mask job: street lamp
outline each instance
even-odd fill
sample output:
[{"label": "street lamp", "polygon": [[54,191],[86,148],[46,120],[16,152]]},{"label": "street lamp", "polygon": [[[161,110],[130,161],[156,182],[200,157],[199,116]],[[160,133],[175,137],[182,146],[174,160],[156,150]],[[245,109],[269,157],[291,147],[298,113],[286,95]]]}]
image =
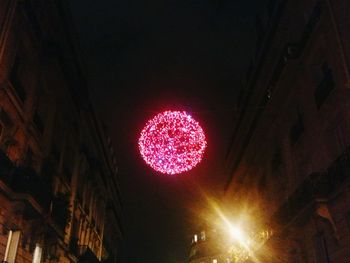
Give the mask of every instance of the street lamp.
[{"label": "street lamp", "polygon": [[241,221],[233,223],[225,216],[221,213],[220,215],[221,219],[221,225],[222,233],[227,237],[222,239],[227,241],[223,248],[227,256],[228,262],[237,263],[241,263],[245,262],[249,259],[256,260],[256,253],[261,247],[272,235],[272,231],[264,230],[262,231],[253,226],[254,224],[249,223],[247,218],[245,218],[245,221]]},{"label": "street lamp", "polygon": [[208,203],[213,210],[206,214],[206,218],[210,221],[213,226],[213,228],[219,230],[219,235],[216,237],[223,257],[230,263],[241,263],[245,262],[249,259],[258,262],[257,256],[258,252],[266,242],[273,234],[273,232],[263,224],[261,218],[257,212],[253,213],[243,206],[237,208],[233,211],[227,212],[227,209],[223,209],[216,201],[206,196]]},{"label": "street lamp", "polygon": [[242,229],[237,226],[234,226],[230,225],[229,227],[229,231],[231,238],[243,244],[247,243],[246,242],[246,238],[245,235],[242,230]]}]

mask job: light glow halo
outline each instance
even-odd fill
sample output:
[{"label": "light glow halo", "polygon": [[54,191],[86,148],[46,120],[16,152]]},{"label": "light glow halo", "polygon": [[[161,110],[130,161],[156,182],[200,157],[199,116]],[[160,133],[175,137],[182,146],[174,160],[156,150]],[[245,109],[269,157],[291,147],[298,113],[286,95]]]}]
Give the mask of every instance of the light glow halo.
[{"label": "light glow halo", "polygon": [[204,132],[198,122],[194,120],[191,116],[184,111],[166,111],[158,114],[147,122],[146,125],[142,131],[138,142],[139,150],[144,161],[155,170],[164,174],[171,174],[169,175],[179,174],[190,170],[196,166],[201,161],[207,144]]}]

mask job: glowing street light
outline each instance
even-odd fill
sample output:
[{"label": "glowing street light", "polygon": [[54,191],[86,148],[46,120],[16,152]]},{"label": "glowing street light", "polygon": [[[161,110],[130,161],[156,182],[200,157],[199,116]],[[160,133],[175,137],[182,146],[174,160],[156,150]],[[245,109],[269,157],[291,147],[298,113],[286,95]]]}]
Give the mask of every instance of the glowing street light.
[{"label": "glowing street light", "polygon": [[[225,243],[223,247],[227,254],[228,262],[241,263],[245,262],[249,259],[256,260],[255,252],[260,249],[264,242],[271,237],[272,233],[271,231],[258,231],[254,226],[252,229],[252,225],[248,218],[241,215],[239,220],[234,223],[218,208],[214,209],[216,210],[221,220],[219,224],[223,234],[226,235]],[[243,221],[242,218],[246,218]]]},{"label": "glowing street light", "polygon": [[236,263],[244,262],[250,258],[255,258],[255,253],[262,245],[265,241],[271,237],[273,231],[268,231],[252,232],[248,233],[243,231],[242,227],[231,225],[228,229],[230,236],[235,242],[232,242],[228,247],[228,253],[230,258]]},{"label": "glowing street light", "polygon": [[231,238],[232,238],[237,241],[244,244],[246,243],[246,239],[245,235],[241,229],[239,227],[235,226],[229,226],[229,232],[231,236]]},{"label": "glowing street light", "polygon": [[215,243],[216,247],[219,247],[221,257],[229,263],[243,263],[251,260],[254,262],[259,262],[258,255],[262,253],[261,249],[267,241],[269,239],[273,236],[273,231],[263,223],[264,221],[259,213],[254,208],[254,217],[251,210],[253,206],[244,205],[240,204],[240,206],[234,209],[229,210],[218,204],[216,200],[205,194],[205,191],[203,195],[205,197],[210,209],[204,213],[205,218],[208,222],[208,226],[210,226],[214,229],[215,235]]}]

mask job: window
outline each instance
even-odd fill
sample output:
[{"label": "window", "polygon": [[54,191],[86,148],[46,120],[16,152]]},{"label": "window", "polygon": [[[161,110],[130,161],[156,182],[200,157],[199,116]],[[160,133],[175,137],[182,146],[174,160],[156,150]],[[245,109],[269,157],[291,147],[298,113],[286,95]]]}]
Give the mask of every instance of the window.
[{"label": "window", "polygon": [[21,100],[23,103],[25,100],[27,95],[24,87],[23,84],[22,76],[23,66],[20,59],[19,55],[17,54],[15,58],[15,60],[12,69],[10,73],[9,79],[18,96]]},{"label": "window", "polygon": [[197,242],[198,240],[198,236],[196,235],[194,235],[194,242]]},{"label": "window", "polygon": [[37,35],[39,38],[42,34],[42,31],[35,12],[35,7],[33,7],[30,1],[25,1],[23,5],[24,9],[25,10],[29,21],[34,31]]},{"label": "window", "polygon": [[272,171],[274,171],[278,170],[282,163],[282,151],[280,147],[277,147],[275,150],[275,151],[272,157],[271,164]]},{"label": "window", "polygon": [[87,182],[86,182],[84,187],[83,194],[83,201],[82,199],[83,203],[84,209],[87,215],[88,214],[89,216],[90,212],[90,205],[91,193],[90,195],[91,188],[89,183]]},{"label": "window", "polygon": [[317,263],[330,263],[328,253],[325,236],[324,235],[321,231],[320,233],[318,233],[314,236],[314,240],[315,258]]},{"label": "window", "polygon": [[75,141],[72,135],[68,134],[67,133],[66,140],[64,146],[64,153],[63,168],[65,177],[67,180],[67,182],[70,182],[72,178],[73,169],[74,161],[73,161],[75,157],[76,151],[75,153],[76,148]]},{"label": "window", "polygon": [[56,162],[59,163],[60,159],[60,153],[59,151],[56,143],[55,142],[52,146],[51,151],[51,153]]},{"label": "window", "polygon": [[2,136],[3,130],[3,126],[1,122],[0,123],[0,141]]},{"label": "window", "polygon": [[333,76],[332,70],[326,61],[322,66],[322,76],[314,93],[315,100],[317,108],[319,109],[325,101],[329,95],[331,91],[335,88],[335,84]]},{"label": "window", "polygon": [[58,115],[55,119],[54,130],[53,138],[53,142],[51,152],[52,156],[53,156],[57,163],[60,163],[62,152],[64,137],[63,131],[64,131],[61,118]]},{"label": "window", "polygon": [[20,231],[12,231],[12,229],[9,233],[7,244],[5,252],[4,261],[8,263],[15,263],[17,252],[20,236]]},{"label": "window", "polygon": [[41,262],[42,252],[42,247],[37,244],[34,251],[33,259],[33,263],[39,263]]},{"label": "window", "polygon": [[298,111],[297,118],[290,130],[290,140],[292,144],[295,144],[298,140],[304,131],[304,123],[302,114]]},{"label": "window", "polygon": [[350,211],[348,211],[345,215],[346,222],[349,230],[350,232]]},{"label": "window", "polygon": [[200,238],[203,242],[204,241],[206,240],[206,235],[205,231],[201,231]]},{"label": "window", "polygon": [[37,108],[34,114],[33,121],[36,127],[40,133],[41,134],[43,134],[44,128],[44,123],[42,118],[40,114],[38,109]]},{"label": "window", "polygon": [[28,146],[27,153],[25,159],[25,166],[28,167],[32,167],[34,162],[34,154],[31,148],[29,147]]},{"label": "window", "polygon": [[49,101],[47,92],[42,88],[42,84],[40,84],[38,99],[36,109],[34,113],[33,120],[34,123],[36,127],[40,134],[43,134],[45,127],[46,119],[49,109]]},{"label": "window", "polygon": [[218,260],[217,259],[213,259],[212,263],[218,263]]}]

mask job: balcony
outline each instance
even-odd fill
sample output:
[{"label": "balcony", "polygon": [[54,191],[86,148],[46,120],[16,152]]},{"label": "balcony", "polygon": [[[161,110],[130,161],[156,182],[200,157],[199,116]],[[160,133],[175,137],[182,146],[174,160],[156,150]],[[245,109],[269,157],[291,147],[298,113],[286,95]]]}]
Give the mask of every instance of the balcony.
[{"label": "balcony", "polygon": [[80,251],[78,243],[78,238],[74,237],[72,237],[69,245],[70,252],[77,256],[81,255],[80,254]]},{"label": "balcony", "polygon": [[77,256],[79,258],[78,262],[88,262],[90,263],[95,262],[99,262],[98,258],[96,256],[92,250],[86,245],[79,245],[78,242],[78,238],[76,237],[72,237],[69,246],[70,252]]},{"label": "balcony", "polygon": [[10,184],[12,176],[13,170],[14,172],[15,167],[12,162],[2,150],[0,150],[0,180],[4,182],[6,184]]},{"label": "balcony", "polygon": [[79,252],[80,256],[78,262],[81,263],[98,263],[100,262],[96,256],[88,246],[79,246]]},{"label": "balcony", "polygon": [[67,195],[61,194],[59,194],[54,197],[53,197],[52,201],[51,216],[54,221],[61,229],[62,230],[64,230],[67,224],[69,215],[69,199]]},{"label": "balcony", "polygon": [[282,226],[288,225],[295,217],[309,205],[313,202],[312,184],[310,180],[306,179],[289,197],[285,203],[280,207],[274,215],[274,221]]},{"label": "balcony", "polygon": [[275,214],[273,218],[276,223],[282,226],[288,225],[302,213],[307,213],[313,205],[317,199],[326,199],[339,188],[341,187],[348,178],[350,174],[350,149],[349,149],[332,163],[326,172],[314,173],[308,176],[280,207]]},{"label": "balcony", "polygon": [[24,167],[16,167],[3,151],[0,150],[0,180],[13,192],[17,194],[28,194],[44,209],[48,209],[52,197],[51,192],[51,187],[50,183],[36,173],[33,169]]},{"label": "balcony", "polygon": [[13,191],[17,193],[28,194],[32,196],[38,204],[42,206],[42,208],[46,209],[49,207],[52,196],[51,193],[51,185],[42,177],[37,174],[34,170],[30,168],[20,167],[16,167],[13,172],[12,175],[10,186]]}]

